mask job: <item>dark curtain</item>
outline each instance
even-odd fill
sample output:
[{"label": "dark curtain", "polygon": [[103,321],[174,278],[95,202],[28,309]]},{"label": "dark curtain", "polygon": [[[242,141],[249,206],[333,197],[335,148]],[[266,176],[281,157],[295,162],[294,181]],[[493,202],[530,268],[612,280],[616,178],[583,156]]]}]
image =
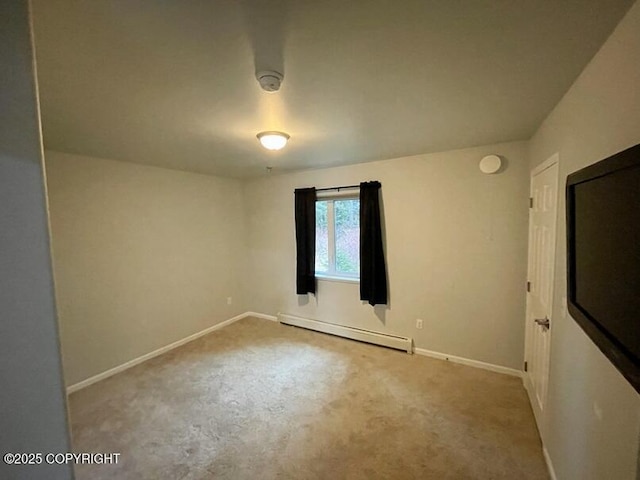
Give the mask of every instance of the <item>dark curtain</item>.
[{"label": "dark curtain", "polygon": [[360,298],[372,305],[387,303],[387,283],[385,262],[382,239],[379,194],[381,184],[376,181],[371,182],[364,182],[360,184]]},{"label": "dark curtain", "polygon": [[297,257],[296,268],[296,290],[297,294],[302,295],[309,293],[315,293],[315,250],[316,234],[315,229],[316,217],[315,213],[316,195],[316,189],[312,186],[311,188],[295,189],[295,214],[296,248]]}]

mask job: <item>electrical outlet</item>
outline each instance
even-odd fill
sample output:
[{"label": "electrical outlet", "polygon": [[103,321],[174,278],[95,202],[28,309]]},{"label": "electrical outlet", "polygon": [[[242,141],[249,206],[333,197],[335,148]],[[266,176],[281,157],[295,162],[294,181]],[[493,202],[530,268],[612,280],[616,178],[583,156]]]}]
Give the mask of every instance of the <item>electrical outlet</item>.
[{"label": "electrical outlet", "polygon": [[227,297],[227,305],[231,305],[232,303],[232,297]]},{"label": "electrical outlet", "polygon": [[417,319],[416,322],[416,328],[418,329],[422,329],[423,327],[423,320],[421,319]]}]

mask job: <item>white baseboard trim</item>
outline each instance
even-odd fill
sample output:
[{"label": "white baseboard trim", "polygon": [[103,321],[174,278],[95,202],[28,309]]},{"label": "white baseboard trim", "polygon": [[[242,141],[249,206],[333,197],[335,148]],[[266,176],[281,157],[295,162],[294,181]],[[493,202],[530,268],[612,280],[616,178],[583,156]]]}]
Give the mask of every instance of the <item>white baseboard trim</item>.
[{"label": "white baseboard trim", "polygon": [[553,465],[547,450],[543,445],[543,453],[544,457],[550,476],[551,480],[557,480],[557,477],[554,470]]},{"label": "white baseboard trim", "polygon": [[275,321],[277,321],[277,317],[253,312],[246,312],[221,322],[189,336],[141,356],[103,372],[67,387],[66,392],[70,394],[130,368],[185,344],[197,339],[214,331],[220,329],[246,317],[255,317]]},{"label": "white baseboard trim", "polygon": [[272,321],[277,322],[278,320],[277,316],[275,316],[254,312],[246,312],[243,317],[254,317],[268,320]]},{"label": "white baseboard trim", "polygon": [[428,350],[420,348],[415,348],[414,353],[416,354],[430,357],[449,361],[461,364],[512,376],[522,377],[522,372],[518,370],[502,366],[492,364],[470,359]]}]

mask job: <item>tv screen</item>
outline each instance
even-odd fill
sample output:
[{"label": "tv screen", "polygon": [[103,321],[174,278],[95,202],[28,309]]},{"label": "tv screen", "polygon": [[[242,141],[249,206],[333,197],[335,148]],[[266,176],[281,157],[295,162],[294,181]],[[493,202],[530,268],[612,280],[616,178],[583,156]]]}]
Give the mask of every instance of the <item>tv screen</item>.
[{"label": "tv screen", "polygon": [[568,299],[569,312],[602,351],[640,393],[640,144],[570,175],[567,181]]}]

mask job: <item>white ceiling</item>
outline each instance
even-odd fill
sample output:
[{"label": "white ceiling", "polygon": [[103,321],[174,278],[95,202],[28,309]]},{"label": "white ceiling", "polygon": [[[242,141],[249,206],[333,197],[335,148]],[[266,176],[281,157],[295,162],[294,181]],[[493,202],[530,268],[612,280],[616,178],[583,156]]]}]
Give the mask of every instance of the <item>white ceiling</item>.
[{"label": "white ceiling", "polygon": [[[267,165],[278,171],[355,163],[529,138],[599,48],[633,2],[627,0],[198,0],[33,0],[33,10],[45,147],[55,150],[226,176],[244,177],[264,174]],[[271,94],[261,91],[254,76],[255,69],[282,69],[285,76],[281,91]],[[284,151],[267,152],[254,137],[261,130],[283,130],[292,136]]]}]

